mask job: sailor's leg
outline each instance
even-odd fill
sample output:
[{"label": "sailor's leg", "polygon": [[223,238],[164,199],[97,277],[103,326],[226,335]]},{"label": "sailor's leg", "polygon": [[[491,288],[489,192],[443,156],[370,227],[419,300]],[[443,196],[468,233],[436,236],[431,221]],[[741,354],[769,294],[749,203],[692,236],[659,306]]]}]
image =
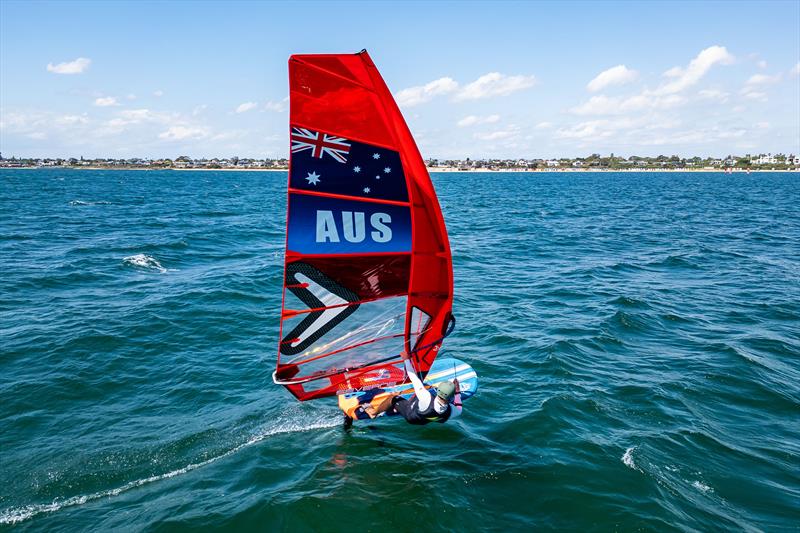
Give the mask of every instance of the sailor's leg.
[{"label": "sailor's leg", "polygon": [[412,402],[403,398],[398,396],[399,397],[394,398],[392,404],[392,409],[401,416],[409,422],[409,417],[413,414],[414,410]]},{"label": "sailor's leg", "polygon": [[392,402],[394,398],[398,396],[398,394],[391,394],[380,403],[376,408],[371,405],[367,406],[364,409],[370,417],[374,418],[380,414],[385,412],[392,406]]}]

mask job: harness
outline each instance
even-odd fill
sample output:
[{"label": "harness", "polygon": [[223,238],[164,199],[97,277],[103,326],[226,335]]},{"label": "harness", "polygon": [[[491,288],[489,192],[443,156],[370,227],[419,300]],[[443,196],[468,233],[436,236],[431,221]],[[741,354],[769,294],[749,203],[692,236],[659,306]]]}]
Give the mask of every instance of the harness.
[{"label": "harness", "polygon": [[428,408],[422,412],[419,408],[419,399],[415,396],[410,402],[411,404],[405,417],[410,424],[423,425],[433,422],[445,423],[452,414],[452,409],[449,403],[446,408],[442,413],[437,413],[435,409],[435,396],[432,392],[428,391],[432,397]]}]

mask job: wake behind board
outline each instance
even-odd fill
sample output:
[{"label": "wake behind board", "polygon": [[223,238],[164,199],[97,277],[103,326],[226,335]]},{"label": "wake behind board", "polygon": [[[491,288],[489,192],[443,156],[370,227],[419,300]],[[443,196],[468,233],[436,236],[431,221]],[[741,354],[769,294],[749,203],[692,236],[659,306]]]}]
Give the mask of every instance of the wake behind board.
[{"label": "wake behind board", "polygon": [[[458,359],[447,358],[435,360],[423,383],[429,388],[443,381],[451,381],[456,377],[459,382],[459,387],[462,401],[471,397],[476,393],[478,386],[477,374],[470,365]],[[371,404],[376,409],[389,395],[398,393],[404,398],[409,399],[414,395],[413,386],[408,382],[400,385],[384,388],[377,388],[366,391],[353,392],[339,395],[339,407],[347,416],[355,420],[370,419],[369,415],[364,411],[364,407]],[[393,412],[387,412],[377,416],[399,416]]]}]

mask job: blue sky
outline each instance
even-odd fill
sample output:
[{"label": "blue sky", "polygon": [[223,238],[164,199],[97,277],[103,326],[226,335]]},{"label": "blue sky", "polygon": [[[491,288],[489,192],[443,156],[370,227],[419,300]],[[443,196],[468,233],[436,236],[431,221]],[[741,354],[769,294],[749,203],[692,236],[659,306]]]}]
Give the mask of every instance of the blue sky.
[{"label": "blue sky", "polygon": [[364,3],[156,2],[23,2],[0,0],[0,149],[4,156],[147,157],[206,156],[275,157],[287,155],[287,57],[293,53],[353,52],[367,48],[399,102],[424,157],[448,158],[581,156],[593,153],[631,155],[726,155],[730,153],[800,153],[800,2],[442,2]]}]

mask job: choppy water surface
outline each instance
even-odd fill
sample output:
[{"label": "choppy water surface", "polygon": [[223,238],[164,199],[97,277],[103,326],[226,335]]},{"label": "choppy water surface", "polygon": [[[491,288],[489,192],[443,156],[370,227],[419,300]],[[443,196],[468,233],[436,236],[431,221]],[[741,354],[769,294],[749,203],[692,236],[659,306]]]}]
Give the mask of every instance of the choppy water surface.
[{"label": "choppy water surface", "polygon": [[224,527],[302,530],[621,530],[797,530],[800,515],[800,177],[795,174],[435,174],[455,257],[457,330],[444,351],[472,363],[481,377],[481,390],[454,423],[419,429],[394,420],[361,425],[345,435],[334,402],[298,403],[270,381],[276,349],[285,215],[285,173],[35,170],[0,171],[0,528],[85,530]]}]

